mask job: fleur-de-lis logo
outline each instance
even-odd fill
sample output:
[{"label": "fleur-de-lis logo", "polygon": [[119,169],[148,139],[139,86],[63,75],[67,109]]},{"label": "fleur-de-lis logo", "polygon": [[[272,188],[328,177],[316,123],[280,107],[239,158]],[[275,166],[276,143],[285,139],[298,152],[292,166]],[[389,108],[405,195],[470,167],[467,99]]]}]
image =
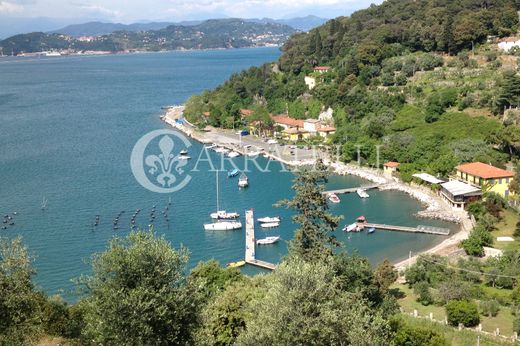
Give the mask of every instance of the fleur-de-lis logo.
[{"label": "fleur-de-lis logo", "polygon": [[[149,133],[141,138],[134,147],[131,158],[131,165],[132,171],[138,182],[144,187],[154,192],[167,193],[177,191],[184,187],[191,180],[191,176],[187,175],[183,180],[179,181],[179,177],[184,174],[183,166],[187,165],[187,160],[180,160],[178,155],[174,154],[175,143],[172,137],[180,139],[185,148],[189,148],[191,144],[184,136],[177,132],[170,130],[157,130]],[[145,156],[145,151],[152,141],[160,137],[158,148],[151,146],[150,154]]]}]

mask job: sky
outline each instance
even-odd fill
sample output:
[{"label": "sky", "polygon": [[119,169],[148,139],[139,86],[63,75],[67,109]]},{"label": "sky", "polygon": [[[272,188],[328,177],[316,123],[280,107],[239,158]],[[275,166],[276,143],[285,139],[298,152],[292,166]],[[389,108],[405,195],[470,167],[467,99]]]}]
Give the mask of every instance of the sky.
[{"label": "sky", "polygon": [[253,18],[270,17],[275,19],[311,15],[327,18],[331,18],[352,13],[355,10],[368,7],[372,3],[381,3],[383,0],[0,0],[0,18],[29,18],[33,17],[86,19],[125,23],[140,21],[171,21],[194,20],[228,17]]}]

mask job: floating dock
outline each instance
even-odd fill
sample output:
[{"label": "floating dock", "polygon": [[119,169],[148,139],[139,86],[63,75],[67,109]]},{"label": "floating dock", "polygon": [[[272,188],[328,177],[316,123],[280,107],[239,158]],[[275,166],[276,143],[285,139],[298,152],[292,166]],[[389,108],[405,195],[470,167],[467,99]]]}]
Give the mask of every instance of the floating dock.
[{"label": "floating dock", "polygon": [[266,269],[272,270],[276,269],[276,265],[268,262],[256,259],[256,252],[255,254],[256,247],[256,243],[254,225],[254,217],[253,210],[251,209],[246,212],[246,238],[245,259],[246,263]]},{"label": "floating dock", "polygon": [[421,233],[439,235],[448,236],[450,233],[450,229],[437,227],[420,225],[416,227],[401,226],[382,224],[369,223],[365,223],[361,225],[365,228],[374,228],[380,230],[398,231],[402,232]]},{"label": "floating dock", "polygon": [[372,185],[360,186],[358,187],[341,189],[324,191],[323,194],[332,194],[330,193],[339,194],[355,193],[358,189],[367,190],[375,189],[381,186],[380,184],[374,184]]}]

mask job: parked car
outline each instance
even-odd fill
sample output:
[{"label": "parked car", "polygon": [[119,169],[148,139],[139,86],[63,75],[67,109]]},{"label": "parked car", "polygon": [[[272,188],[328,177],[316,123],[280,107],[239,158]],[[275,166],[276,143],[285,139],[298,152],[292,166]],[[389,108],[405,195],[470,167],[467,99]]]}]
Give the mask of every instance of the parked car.
[{"label": "parked car", "polygon": [[271,139],[266,142],[269,144],[278,144],[278,141],[274,139]]}]

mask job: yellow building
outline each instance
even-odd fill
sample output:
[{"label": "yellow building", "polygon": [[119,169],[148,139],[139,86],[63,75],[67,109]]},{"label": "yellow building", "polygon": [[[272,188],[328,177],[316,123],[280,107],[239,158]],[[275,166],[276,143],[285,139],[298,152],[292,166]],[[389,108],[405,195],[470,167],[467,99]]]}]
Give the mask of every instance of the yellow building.
[{"label": "yellow building", "polygon": [[390,176],[397,172],[398,168],[400,164],[397,162],[390,161],[385,163],[384,162],[383,168],[384,174]]},{"label": "yellow building", "polygon": [[474,185],[482,187],[487,187],[487,191],[496,193],[506,198],[510,196],[509,185],[515,174],[514,172],[509,171],[479,162],[475,162],[459,165],[456,169],[456,177],[457,179],[468,183]]},{"label": "yellow building", "polygon": [[303,129],[297,128],[289,128],[282,131],[283,138],[290,141],[296,141],[308,138],[310,137],[310,133],[307,131]]}]

